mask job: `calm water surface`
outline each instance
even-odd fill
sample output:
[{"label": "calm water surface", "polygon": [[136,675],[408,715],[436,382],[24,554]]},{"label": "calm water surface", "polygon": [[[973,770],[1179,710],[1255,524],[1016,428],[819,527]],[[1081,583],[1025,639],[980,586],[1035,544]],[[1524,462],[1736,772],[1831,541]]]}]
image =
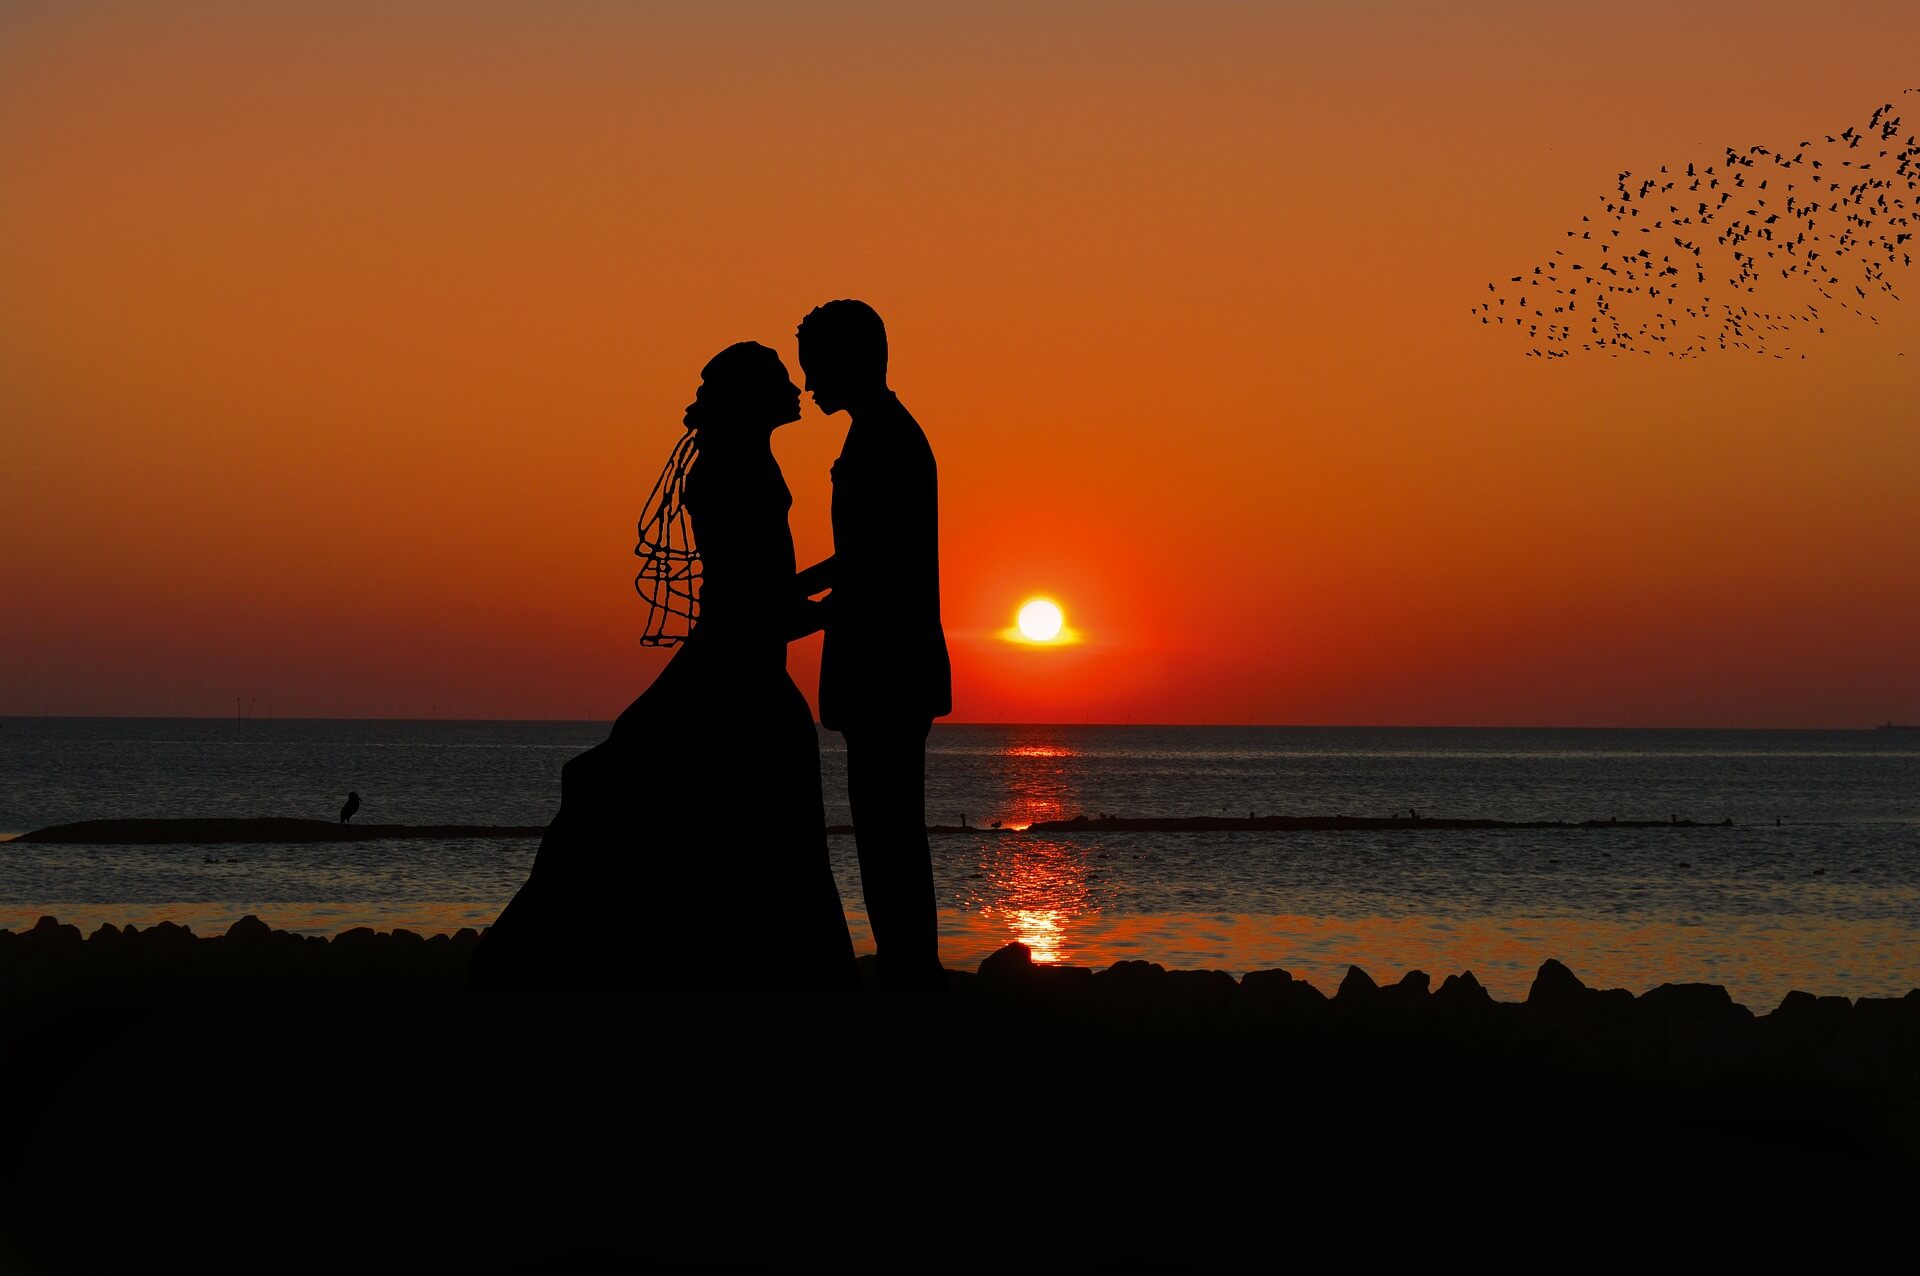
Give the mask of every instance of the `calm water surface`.
[{"label": "calm water surface", "polygon": [[[1590,982],[1641,989],[1669,980],[1716,981],[1759,1009],[1793,989],[1889,996],[1920,985],[1920,737],[1870,732],[939,726],[929,744],[929,820],[1013,826],[1078,814],[1421,814],[1529,819],[1734,819],[1733,828],[1444,832],[1038,835],[982,832],[933,839],[946,961],[965,966],[1017,937],[1044,959],[1100,965],[1135,956],[1181,967],[1288,968],[1330,989],[1352,961],[1384,980],[1416,966],[1436,976],[1469,967],[1500,996],[1520,997],[1541,959],[1556,955]],[[560,764],[606,735],[597,723],[9,719],[0,728],[0,832],[107,817],[289,815],[331,819],[349,788],[363,795],[362,822],[544,824],[557,804]],[[324,933],[362,924],[433,930],[488,923],[524,879],[537,844],[530,839],[280,846],[60,847],[10,844],[0,850],[0,926],[21,927],[46,912],[77,923],[182,921],[207,934],[252,911],[276,925]],[[832,855],[858,946],[870,949],[851,838],[832,838]],[[843,757],[837,734],[821,733],[829,821],[846,822]],[[724,909],[724,901],[661,900],[661,907]]]}]

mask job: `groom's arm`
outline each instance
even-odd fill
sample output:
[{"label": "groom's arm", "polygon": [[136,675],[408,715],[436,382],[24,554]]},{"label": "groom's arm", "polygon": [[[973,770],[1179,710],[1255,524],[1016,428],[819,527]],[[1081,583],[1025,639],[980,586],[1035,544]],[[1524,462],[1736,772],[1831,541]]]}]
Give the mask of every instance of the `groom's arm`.
[{"label": "groom's arm", "polygon": [[799,593],[804,597],[810,597],[832,587],[834,579],[835,556],[831,555],[825,559],[797,573],[795,578]]}]

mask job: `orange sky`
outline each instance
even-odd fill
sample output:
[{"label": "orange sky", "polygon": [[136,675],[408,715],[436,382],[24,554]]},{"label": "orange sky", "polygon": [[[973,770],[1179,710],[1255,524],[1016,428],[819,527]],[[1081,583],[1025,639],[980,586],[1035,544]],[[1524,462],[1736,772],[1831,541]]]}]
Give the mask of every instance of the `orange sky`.
[{"label": "orange sky", "polygon": [[[1920,6],[1765,4],[1662,6],[1223,4],[1188,4],[716,5],[673,17],[612,5],[193,4],[8,6],[0,24],[0,713],[225,714],[240,694],[282,716],[611,717],[644,686],[663,657],[640,650],[632,524],[707,358],[732,340],[761,339],[793,361],[792,327],[819,300],[862,296],[889,321],[895,384],[940,458],[944,593],[960,720],[1848,726],[1919,715],[1920,276],[1874,325],[1841,321],[1800,360],[1533,359],[1466,316],[1487,282],[1541,260],[1617,174],[1840,129],[1920,81]],[[846,427],[809,407],[778,439],[803,560],[828,551],[826,468]],[[1019,601],[1054,595],[1085,642],[1045,651],[1001,641]],[[794,647],[795,678],[813,694],[818,642]]]}]

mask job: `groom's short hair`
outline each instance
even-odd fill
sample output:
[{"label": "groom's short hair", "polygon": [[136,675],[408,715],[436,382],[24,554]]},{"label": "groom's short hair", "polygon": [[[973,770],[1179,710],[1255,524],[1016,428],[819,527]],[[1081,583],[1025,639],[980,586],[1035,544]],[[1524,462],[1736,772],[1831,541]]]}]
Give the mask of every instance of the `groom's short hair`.
[{"label": "groom's short hair", "polygon": [[888,354],[886,333],[882,319],[871,306],[860,300],[842,299],[827,302],[811,311],[798,327],[797,338],[804,347],[830,360],[843,372],[864,379],[885,380]]}]

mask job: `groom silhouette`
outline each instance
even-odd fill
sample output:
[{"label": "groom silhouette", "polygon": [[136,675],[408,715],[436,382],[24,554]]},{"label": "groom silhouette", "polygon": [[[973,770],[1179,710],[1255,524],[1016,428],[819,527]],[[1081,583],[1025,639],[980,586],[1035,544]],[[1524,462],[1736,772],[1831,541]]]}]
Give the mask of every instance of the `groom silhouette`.
[{"label": "groom silhouette", "polygon": [[951,713],[950,667],[940,618],[936,465],[923,430],[887,385],[887,340],[881,317],[863,301],[836,299],[809,312],[796,333],[806,387],[823,413],[849,412],[852,422],[833,470],[833,556],[799,574],[807,596],[827,590],[819,701],[821,722],[845,736],[848,790],[862,883],[883,986],[940,986],[945,980],[938,956],[936,903],[925,823],[925,747],[933,718]]}]

